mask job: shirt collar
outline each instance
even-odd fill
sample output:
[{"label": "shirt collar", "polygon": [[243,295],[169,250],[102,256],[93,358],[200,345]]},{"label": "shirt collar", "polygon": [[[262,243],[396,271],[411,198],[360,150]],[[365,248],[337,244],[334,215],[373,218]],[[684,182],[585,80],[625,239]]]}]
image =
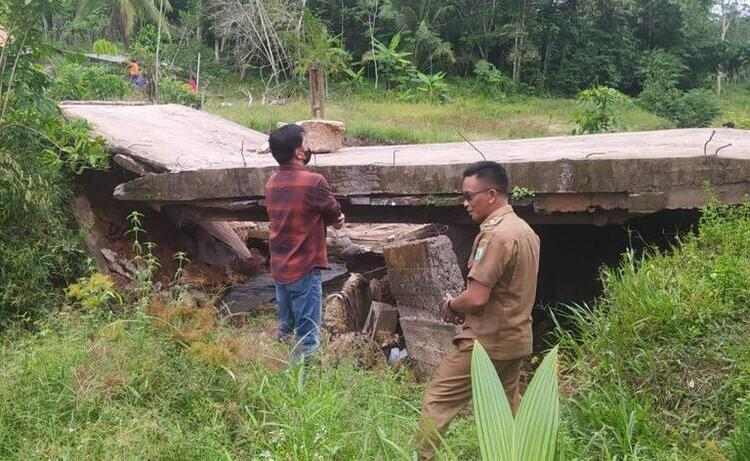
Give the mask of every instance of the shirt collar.
[{"label": "shirt collar", "polygon": [[280,171],[281,170],[302,170],[306,169],[305,166],[290,162],[291,163],[284,164],[279,166]]},{"label": "shirt collar", "polygon": [[503,217],[511,213],[514,211],[511,205],[508,204],[498,209],[493,212],[482,222],[481,227],[492,226],[496,225],[501,221]]}]

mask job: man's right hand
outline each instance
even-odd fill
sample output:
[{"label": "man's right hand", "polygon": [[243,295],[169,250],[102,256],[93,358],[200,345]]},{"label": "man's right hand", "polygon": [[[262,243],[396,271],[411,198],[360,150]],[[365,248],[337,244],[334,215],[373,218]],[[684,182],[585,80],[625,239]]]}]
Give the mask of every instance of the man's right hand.
[{"label": "man's right hand", "polygon": [[336,229],[342,229],[345,223],[345,215],[342,213],[341,213],[338,218],[335,224],[331,225]]},{"label": "man's right hand", "polygon": [[450,307],[450,303],[451,297],[447,295],[443,302],[440,309],[442,320],[447,323],[458,325],[463,324],[464,320],[464,315],[460,313],[453,311]]}]

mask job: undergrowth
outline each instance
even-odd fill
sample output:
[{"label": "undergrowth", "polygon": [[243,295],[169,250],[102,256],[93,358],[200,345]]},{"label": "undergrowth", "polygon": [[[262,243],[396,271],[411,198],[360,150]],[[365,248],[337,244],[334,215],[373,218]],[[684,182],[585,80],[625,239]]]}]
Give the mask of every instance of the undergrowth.
[{"label": "undergrowth", "polygon": [[[103,311],[67,311],[37,325],[36,334],[12,329],[3,337],[0,349],[0,399],[8,403],[0,407],[0,458],[9,460],[46,459],[202,459],[297,460],[409,459],[412,436],[416,429],[421,388],[402,370],[364,371],[345,361],[335,365],[288,369],[284,360],[288,351],[257,328],[227,329],[216,323],[213,309],[198,309],[156,298],[143,313],[107,314]],[[471,459],[477,456],[473,427],[463,421],[453,433],[455,459]]]},{"label": "undergrowth", "polygon": [[672,252],[653,251],[642,258],[627,252],[620,267],[603,270],[604,293],[595,309],[576,308],[572,314],[577,334],[563,334],[563,342],[568,354],[567,385],[570,396],[564,407],[566,427],[563,443],[569,459],[667,460],[749,459],[748,438],[749,417],[747,399],[750,388],[750,346],[748,308],[750,297],[750,204],[733,208],[713,205],[703,211],[699,233],[686,235]]}]

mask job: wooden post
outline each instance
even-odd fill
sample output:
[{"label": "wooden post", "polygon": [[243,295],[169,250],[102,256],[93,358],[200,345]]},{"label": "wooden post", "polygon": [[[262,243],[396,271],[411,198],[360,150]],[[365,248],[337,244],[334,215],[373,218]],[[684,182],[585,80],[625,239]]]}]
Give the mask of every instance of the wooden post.
[{"label": "wooden post", "polygon": [[160,91],[159,87],[160,73],[160,50],[162,25],[162,21],[164,8],[164,0],[161,0],[160,4],[159,13],[160,14],[158,22],[157,35],[157,43],[155,55],[154,85],[154,91],[156,103],[160,103]]},{"label": "wooden post", "polygon": [[310,67],[309,74],[310,102],[311,106],[312,118],[321,119],[325,118],[325,110],[324,106],[325,92],[325,73],[315,64]]},{"label": "wooden post", "polygon": [[197,62],[196,85],[196,91],[200,93],[200,81],[201,61],[201,54],[200,52],[198,53]]}]

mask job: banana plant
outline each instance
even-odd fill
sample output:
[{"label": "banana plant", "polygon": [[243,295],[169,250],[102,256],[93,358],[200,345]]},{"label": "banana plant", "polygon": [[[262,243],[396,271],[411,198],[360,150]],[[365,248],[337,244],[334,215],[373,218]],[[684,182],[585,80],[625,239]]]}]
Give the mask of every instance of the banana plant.
[{"label": "banana plant", "polygon": [[548,353],[537,370],[522,399],[518,415],[514,418],[510,406],[495,368],[485,350],[478,341],[475,341],[471,367],[474,411],[477,422],[480,450],[483,461],[553,461],[555,454],[559,421],[559,407],[558,368],[557,364],[558,348],[556,347]]}]

